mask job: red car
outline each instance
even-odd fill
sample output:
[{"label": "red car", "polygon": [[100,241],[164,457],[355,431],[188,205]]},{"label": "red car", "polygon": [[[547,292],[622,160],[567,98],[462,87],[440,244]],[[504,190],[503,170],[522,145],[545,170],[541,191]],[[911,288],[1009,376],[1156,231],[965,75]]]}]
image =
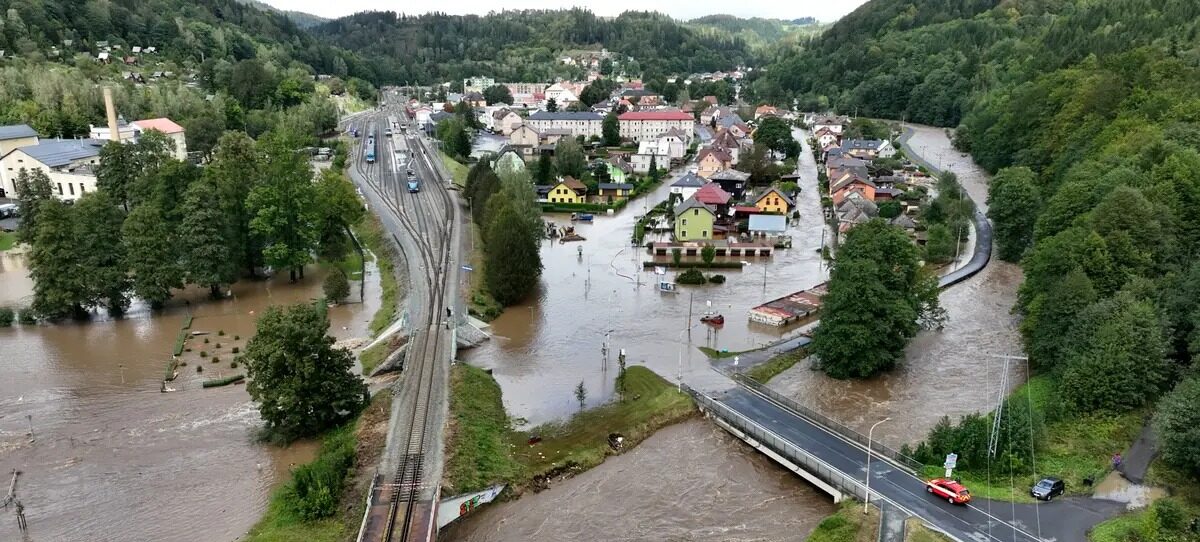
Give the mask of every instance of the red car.
[{"label": "red car", "polygon": [[971,495],[965,486],[954,480],[950,479],[937,478],[927,481],[927,491],[933,494],[945,499],[952,504],[967,504],[971,499]]}]

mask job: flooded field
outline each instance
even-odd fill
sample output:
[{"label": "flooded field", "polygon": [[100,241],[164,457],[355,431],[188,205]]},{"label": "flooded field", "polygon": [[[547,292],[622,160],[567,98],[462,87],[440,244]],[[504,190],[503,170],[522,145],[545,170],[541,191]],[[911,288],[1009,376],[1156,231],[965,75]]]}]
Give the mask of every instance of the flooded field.
[{"label": "flooded field", "polygon": [[[290,285],[285,277],[234,285],[231,297],[216,301],[206,299],[207,290],[184,291],[160,314],[135,303],[127,316],[115,320],[99,314],[92,322],[28,326],[0,330],[4,362],[0,366],[0,471],[22,470],[17,493],[25,506],[30,541],[231,541],[245,532],[263,512],[269,493],[293,465],[312,459],[316,443],[300,443],[284,450],[256,443],[253,436],[261,421],[243,385],[201,390],[202,380],[232,373],[232,346],[242,346],[253,335],[256,316],[269,305],[310,301],[321,296],[322,271],[311,266],[304,281]],[[209,332],[210,345],[197,336],[171,393],[160,393],[160,384],[179,329],[189,311],[194,317],[191,330]],[[362,337],[379,301],[369,294],[367,304],[351,304],[330,308],[331,333],[339,338]],[[0,304],[27,296],[29,286],[22,258],[0,255]],[[22,540],[9,511],[0,518],[0,540]],[[201,348],[223,357],[218,364],[197,355]],[[367,275],[368,292],[379,285],[373,265]],[[202,375],[195,372],[195,365],[205,366]]]}]

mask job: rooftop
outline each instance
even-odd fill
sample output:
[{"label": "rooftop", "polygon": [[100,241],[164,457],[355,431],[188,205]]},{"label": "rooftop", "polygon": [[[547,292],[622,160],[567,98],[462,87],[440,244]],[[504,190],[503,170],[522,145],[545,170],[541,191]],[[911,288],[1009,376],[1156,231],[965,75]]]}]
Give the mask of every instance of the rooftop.
[{"label": "rooftop", "polygon": [[604,118],[599,114],[594,112],[578,112],[562,111],[556,112],[540,111],[528,116],[529,120],[538,120],[551,121],[560,120],[583,121],[599,121]]},{"label": "rooftop", "polygon": [[25,124],[0,126],[0,140],[5,140],[30,137],[37,137],[37,132],[32,128]]},{"label": "rooftop", "polygon": [[727,192],[722,189],[718,183],[713,182],[705,184],[692,196],[705,204],[716,205],[720,205],[727,204],[730,200],[732,196]]},{"label": "rooftop", "polygon": [[698,188],[705,185],[706,181],[702,179],[692,172],[689,172],[670,185],[673,187],[693,187]]},{"label": "rooftop", "polygon": [[132,123],[144,130],[157,130],[165,134],[184,133],[184,128],[167,118],[154,118],[152,119],[139,120]]},{"label": "rooftop", "polygon": [[634,190],[634,185],[630,183],[598,183],[598,188],[602,190]]},{"label": "rooftop", "polygon": [[658,111],[648,111],[628,112],[623,114],[618,117],[620,121],[693,121],[692,115],[679,110],[660,110]]},{"label": "rooftop", "polygon": [[43,140],[37,144],[20,148],[19,150],[49,167],[60,167],[69,164],[74,161],[98,156],[101,148],[105,142],[100,140],[92,139],[73,139],[69,140],[59,139]]},{"label": "rooftop", "polygon": [[684,211],[695,208],[698,209],[703,209],[714,215],[716,214],[714,208],[697,200],[694,195],[676,206],[674,213],[676,217],[680,216]]}]

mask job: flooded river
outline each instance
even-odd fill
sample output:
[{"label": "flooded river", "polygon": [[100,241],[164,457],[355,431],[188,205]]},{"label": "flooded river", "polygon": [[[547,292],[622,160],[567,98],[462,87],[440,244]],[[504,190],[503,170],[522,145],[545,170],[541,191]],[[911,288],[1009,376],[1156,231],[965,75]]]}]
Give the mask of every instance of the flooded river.
[{"label": "flooded river", "polygon": [[[243,385],[201,390],[201,381],[243,370],[230,368],[234,346],[242,348],[254,331],[255,318],[268,306],[306,301],[321,296],[322,271],[313,267],[301,283],[289,284],[286,277],[236,284],[230,298],[211,302],[201,290],[185,291],[157,315],[138,303],[121,319],[99,316],[93,322],[27,326],[0,330],[0,472],[6,485],[11,468],[22,471],[16,494],[25,505],[30,541],[231,541],[244,533],[263,513],[270,491],[294,465],[312,459],[315,443],[302,443],[283,450],[254,442],[254,431],[262,424]],[[379,282],[372,265],[367,274],[368,302],[330,308],[331,333],[339,338],[362,337],[379,301],[369,293]],[[195,317],[191,330],[210,333],[190,340],[179,378],[170,384],[179,391],[160,394],[159,387],[178,332],[188,311]],[[29,285],[22,258],[0,254],[0,304],[27,297]],[[10,511],[0,512],[0,540],[22,540]]]},{"label": "flooded river", "polygon": [[[800,223],[790,226],[795,248],[778,252],[767,264],[765,287],[760,260],[742,271],[727,272],[727,285],[685,288],[680,295],[661,294],[654,289],[652,273],[636,274],[638,258],[627,245],[634,215],[665,197],[669,184],[616,217],[597,217],[595,224],[583,226],[583,257],[577,256],[574,244],[544,244],[542,253],[546,269],[539,298],[506,312],[492,324],[496,339],[465,356],[471,363],[494,369],[510,413],[536,423],[568,415],[577,407],[571,389],[583,378],[591,404],[606,401],[616,372],[603,370],[601,347],[607,332],[613,349],[626,348],[631,362],[642,363],[672,380],[679,371],[681,350],[684,380],[701,386],[712,380],[707,359],[693,347],[703,345],[735,351],[750,349],[795,332],[748,323],[745,311],[759,303],[825,281],[828,271],[817,255],[822,240],[815,168],[806,144],[801,167]],[[447,532],[447,540],[539,540],[593,538],[600,532],[606,539],[801,540],[833,506],[827,497],[706,421],[695,421],[661,431],[633,451],[540,494],[485,509]],[[921,333],[908,347],[904,366],[881,378],[863,382],[836,381],[800,364],[775,379],[771,385],[860,429],[888,415],[894,420],[877,428],[875,435],[892,445],[919,440],[943,414],[956,415],[989,409],[996,399],[1004,360],[992,356],[1020,353],[1020,343],[1011,309],[1021,277],[1019,267],[994,260],[981,274],[942,293],[941,300],[950,315],[944,330]],[[921,154],[954,170],[976,202],[985,202],[987,177],[953,149],[940,129],[918,128],[912,142]],[[726,316],[726,325],[717,333],[703,326],[692,328],[691,347],[684,349],[690,292],[694,292],[693,313],[700,314],[708,301]],[[1010,388],[1023,378],[1024,366],[1016,361],[1010,368]]]}]

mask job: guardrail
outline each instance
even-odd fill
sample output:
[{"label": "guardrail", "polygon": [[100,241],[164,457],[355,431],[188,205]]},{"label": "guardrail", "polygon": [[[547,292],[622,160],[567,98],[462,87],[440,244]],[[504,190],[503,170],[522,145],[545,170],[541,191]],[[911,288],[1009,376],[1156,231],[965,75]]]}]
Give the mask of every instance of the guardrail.
[{"label": "guardrail", "polygon": [[[834,433],[860,445],[865,449],[868,447],[868,438],[836,420],[813,409],[806,407],[766,386],[740,373],[732,373],[730,376],[741,385],[777,404],[800,415]],[[913,474],[920,473],[924,465],[920,462],[876,441],[871,440],[869,444],[870,450],[877,455],[886,457],[894,462],[899,466]]]},{"label": "guardrail", "polygon": [[[726,405],[693,389],[685,384],[683,388],[700,406],[702,410],[714,413],[727,423],[778,454],[786,458],[815,476],[851,495],[862,502],[867,494],[865,482],[852,477],[841,471]],[[877,501],[885,499],[878,491],[871,490],[871,499]]]}]

